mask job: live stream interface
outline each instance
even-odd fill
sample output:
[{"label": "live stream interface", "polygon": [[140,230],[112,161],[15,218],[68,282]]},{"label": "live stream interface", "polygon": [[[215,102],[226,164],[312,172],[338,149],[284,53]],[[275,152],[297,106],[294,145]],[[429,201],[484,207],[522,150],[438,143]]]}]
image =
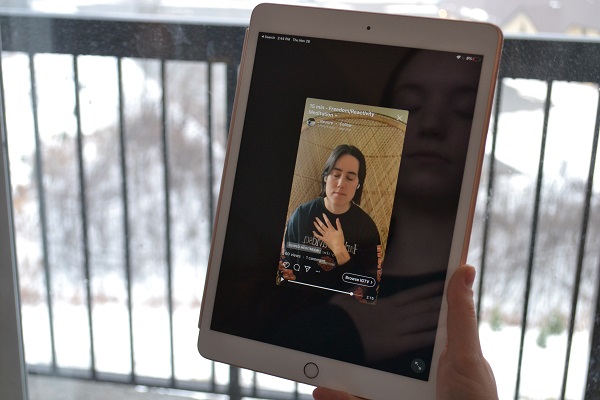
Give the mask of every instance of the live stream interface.
[{"label": "live stream interface", "polygon": [[257,46],[229,214],[211,328],[233,335],[417,379],[428,381],[448,264],[482,64],[480,55],[286,35],[260,32]]},{"label": "live stream interface", "polygon": [[305,105],[292,188],[277,275],[277,283],[281,285],[290,284],[345,294],[365,304],[376,304],[381,279],[385,245],[389,230],[392,209],[408,118],[408,111],[358,104],[308,98]]}]

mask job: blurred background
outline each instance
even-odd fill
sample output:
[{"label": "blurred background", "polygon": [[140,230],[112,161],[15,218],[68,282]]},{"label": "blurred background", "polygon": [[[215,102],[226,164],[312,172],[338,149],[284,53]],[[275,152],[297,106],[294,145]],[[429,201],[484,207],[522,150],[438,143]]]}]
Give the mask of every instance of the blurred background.
[{"label": "blurred background", "polygon": [[[2,92],[14,214],[22,322],[30,399],[120,398],[290,398],[309,398],[311,387],[203,360],[196,351],[197,326],[209,246],[244,31],[256,1],[146,0],[0,0],[0,27],[2,35]],[[595,328],[600,260],[600,205],[598,184],[594,182],[599,125],[600,39],[600,0],[557,0],[365,1],[299,1],[282,3],[490,22],[499,25],[507,36],[468,261],[480,269],[476,286],[482,344],[496,374],[501,399],[583,399],[592,377],[600,375],[593,355],[600,350]]]}]

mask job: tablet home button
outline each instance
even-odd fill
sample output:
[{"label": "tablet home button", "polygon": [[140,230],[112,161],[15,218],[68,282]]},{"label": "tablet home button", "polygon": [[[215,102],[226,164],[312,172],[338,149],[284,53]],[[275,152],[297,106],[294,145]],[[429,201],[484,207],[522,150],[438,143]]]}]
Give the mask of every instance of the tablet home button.
[{"label": "tablet home button", "polygon": [[317,365],[314,363],[310,362],[305,365],[304,370],[305,375],[309,378],[312,379],[317,377],[319,373],[319,369]]}]

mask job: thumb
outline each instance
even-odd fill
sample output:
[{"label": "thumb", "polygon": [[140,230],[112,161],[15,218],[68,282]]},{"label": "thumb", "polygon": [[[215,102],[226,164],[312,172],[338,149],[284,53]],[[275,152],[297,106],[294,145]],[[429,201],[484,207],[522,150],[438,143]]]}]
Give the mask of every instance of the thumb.
[{"label": "thumb", "polygon": [[313,399],[318,400],[361,400],[361,399],[344,392],[326,388],[322,387],[317,387],[313,392]]},{"label": "thumb", "polygon": [[473,292],[472,287],[475,277],[475,270],[473,266],[466,265],[460,267],[455,271],[448,284],[447,293],[448,312],[447,315],[447,345],[446,352],[458,354],[481,354],[481,349],[479,340],[478,327],[473,298]]}]

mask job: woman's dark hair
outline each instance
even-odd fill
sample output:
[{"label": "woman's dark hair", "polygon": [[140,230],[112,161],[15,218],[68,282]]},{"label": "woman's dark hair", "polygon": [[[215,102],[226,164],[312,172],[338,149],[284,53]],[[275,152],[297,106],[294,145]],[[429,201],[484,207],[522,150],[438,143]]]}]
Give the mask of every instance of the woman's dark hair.
[{"label": "woman's dark hair", "polygon": [[359,205],[360,203],[366,175],[366,161],[364,156],[358,148],[354,146],[346,144],[342,144],[333,149],[324,166],[321,178],[321,191],[319,195],[321,197],[326,197],[326,192],[325,185],[326,187],[325,179],[331,172],[335,164],[340,157],[344,155],[350,155],[357,159],[359,163],[358,178],[359,185],[352,200],[355,204]]}]

